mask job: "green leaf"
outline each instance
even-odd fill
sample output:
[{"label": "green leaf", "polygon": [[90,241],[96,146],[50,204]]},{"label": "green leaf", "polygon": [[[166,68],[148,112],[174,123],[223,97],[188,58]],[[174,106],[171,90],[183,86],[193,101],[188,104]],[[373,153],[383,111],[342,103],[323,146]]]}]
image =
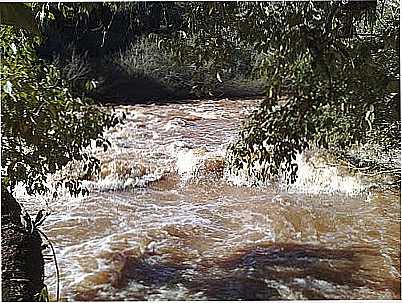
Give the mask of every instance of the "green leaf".
[{"label": "green leaf", "polygon": [[11,82],[7,80],[5,84],[3,85],[3,89],[5,93],[10,94],[8,95],[12,96],[12,91],[13,91],[12,87],[13,87]]}]

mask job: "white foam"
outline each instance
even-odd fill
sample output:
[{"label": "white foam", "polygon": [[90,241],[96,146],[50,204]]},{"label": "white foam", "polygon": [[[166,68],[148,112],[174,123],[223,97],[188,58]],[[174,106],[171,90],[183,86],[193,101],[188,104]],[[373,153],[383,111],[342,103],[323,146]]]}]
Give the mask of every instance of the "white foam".
[{"label": "white foam", "polygon": [[239,171],[236,173],[230,173],[226,170],[225,169],[224,178],[226,180],[236,186],[242,187],[240,186],[250,187],[253,185],[253,181],[249,179],[246,175],[244,171]]},{"label": "white foam", "polygon": [[176,118],[173,119],[168,121],[164,126],[163,128],[166,132],[167,131],[171,129],[174,129],[185,126],[186,124],[185,120],[176,117]]},{"label": "white foam", "polygon": [[[316,157],[306,158],[304,154],[298,154],[294,163],[298,165],[297,177],[296,182],[292,184],[288,184],[284,175],[279,180],[279,188],[284,191],[291,193],[320,194],[333,194],[338,193],[350,195],[355,195],[360,194],[366,190],[368,185],[363,183],[359,176],[343,175],[338,166],[331,165]],[[234,173],[230,173],[225,169],[225,179],[233,184],[237,186],[257,186],[262,187],[271,186],[272,182],[268,181],[264,182],[248,177],[245,171],[241,170]],[[253,166],[254,170],[259,171],[260,165]]]},{"label": "white foam", "polygon": [[185,149],[177,151],[176,171],[180,176],[183,182],[186,182],[193,179],[199,179],[206,175],[210,175],[216,172],[223,168],[224,150],[209,151],[205,148],[201,147],[202,148],[190,149]]},{"label": "white foam", "polygon": [[217,114],[211,111],[204,112],[196,111],[189,111],[190,116],[191,115],[205,119],[216,119],[221,117],[217,115]]},{"label": "white foam", "polygon": [[339,193],[351,195],[361,194],[367,187],[358,176],[343,175],[340,171],[338,166],[328,164],[321,160],[314,158],[311,160],[307,160],[303,153],[296,156],[296,162],[298,166],[297,178],[295,183],[288,186],[283,178],[281,181],[281,188],[293,193],[323,194],[328,194]]},{"label": "white foam", "polygon": [[154,173],[147,174],[140,177],[139,176],[124,178],[119,177],[114,175],[110,175],[95,181],[83,181],[83,185],[89,189],[93,189],[101,191],[120,190],[126,190],[141,187],[145,187],[148,183],[153,181],[158,180],[164,175],[159,172],[152,172]]},{"label": "white foam", "polygon": [[201,159],[200,157],[195,155],[193,150],[179,150],[177,154],[177,159],[176,166],[178,174],[182,176],[191,175],[194,173]]}]

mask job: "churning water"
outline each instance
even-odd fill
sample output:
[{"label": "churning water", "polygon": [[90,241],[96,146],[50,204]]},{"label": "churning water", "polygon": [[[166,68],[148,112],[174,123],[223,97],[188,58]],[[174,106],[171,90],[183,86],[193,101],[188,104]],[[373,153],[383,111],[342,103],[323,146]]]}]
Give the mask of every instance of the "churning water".
[{"label": "churning water", "polygon": [[[113,146],[107,151],[94,151],[103,164],[100,177],[85,183],[91,190],[90,196],[75,198],[63,195],[51,201],[44,197],[29,198],[21,192],[18,197],[32,213],[44,206],[37,201],[48,202],[52,213],[42,228],[55,245],[61,273],[61,296],[67,300],[190,300],[367,299],[400,299],[400,192],[366,190],[369,184],[358,176],[347,175],[337,167],[323,164],[304,155],[298,158],[300,179],[290,188],[279,184],[262,188],[242,187],[243,181],[223,174],[223,158],[228,144],[235,139],[243,118],[257,104],[257,100],[220,100],[178,104],[121,106],[116,109],[127,114],[126,123],[109,131],[107,135]],[[50,260],[46,267],[47,279],[51,292],[55,289],[55,270]]]}]

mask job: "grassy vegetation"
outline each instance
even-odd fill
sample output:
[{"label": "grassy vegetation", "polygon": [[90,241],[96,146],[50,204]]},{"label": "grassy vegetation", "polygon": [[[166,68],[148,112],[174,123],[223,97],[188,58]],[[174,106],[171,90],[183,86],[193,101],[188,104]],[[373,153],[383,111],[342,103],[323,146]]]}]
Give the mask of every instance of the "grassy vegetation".
[{"label": "grassy vegetation", "polygon": [[264,94],[264,82],[256,77],[253,72],[258,62],[258,55],[250,49],[246,49],[230,64],[231,71],[223,74],[218,78],[216,74],[210,72],[213,61],[207,62],[201,66],[176,61],[175,53],[168,49],[159,46],[157,35],[145,35],[132,43],[124,50],[121,50],[99,58],[91,57],[87,51],[81,51],[72,43],[65,47],[62,53],[53,56],[49,61],[60,68],[63,76],[70,84],[72,90],[77,94],[85,93],[102,102],[108,101],[115,102],[133,103],[152,100],[160,100],[164,101],[174,99],[222,97],[240,97],[260,95]]},{"label": "grassy vegetation", "polygon": [[232,69],[231,73],[226,73],[218,78],[217,75],[210,72],[213,61],[206,62],[200,66],[177,61],[175,53],[168,49],[158,46],[158,37],[152,36],[145,36],[130,45],[126,51],[120,52],[106,61],[109,66],[113,66],[120,71],[121,74],[125,74],[131,79],[145,80],[146,79],[157,82],[167,91],[169,96],[175,98],[191,98],[234,96],[246,96],[258,94],[262,94],[263,82],[252,78],[251,75],[254,68],[256,54],[251,50],[243,50],[243,56],[234,59],[230,67]]},{"label": "grassy vegetation", "polygon": [[[79,5],[67,4],[69,14],[60,14],[55,5],[50,5],[49,9],[56,16],[55,20],[43,24],[42,28],[46,38],[38,50],[40,57],[59,68],[63,78],[67,80],[72,91],[79,96],[85,94],[102,102],[116,102],[133,103],[152,100],[157,100],[214,97],[228,97],[261,95],[264,91],[264,82],[258,79],[254,72],[261,59],[261,55],[252,48],[241,44],[237,45],[232,58],[226,64],[225,70],[217,77],[214,66],[217,62],[212,59],[202,64],[195,65],[191,61],[178,60],[176,51],[172,49],[170,39],[175,39],[173,33],[180,31],[182,18],[185,10],[185,5],[178,3],[121,3],[117,4],[88,4],[89,15],[84,14]],[[189,45],[198,42],[189,39]],[[82,28],[78,33],[76,28]]]}]

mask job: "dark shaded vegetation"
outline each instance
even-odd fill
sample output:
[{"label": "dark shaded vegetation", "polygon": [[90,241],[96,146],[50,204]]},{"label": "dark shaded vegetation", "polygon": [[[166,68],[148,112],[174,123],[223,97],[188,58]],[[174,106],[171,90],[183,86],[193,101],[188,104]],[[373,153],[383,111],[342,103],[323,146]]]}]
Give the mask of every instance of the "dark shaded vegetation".
[{"label": "dark shaded vegetation", "polygon": [[174,100],[201,97],[246,96],[262,94],[262,82],[254,81],[248,78],[254,66],[257,53],[251,48],[239,48],[238,54],[229,64],[233,69],[232,74],[224,76],[219,82],[214,74],[209,72],[212,61],[199,66],[186,62],[179,62],[174,51],[165,45],[164,40],[174,38],[173,33],[182,32],[185,12],[188,5],[178,2],[131,2],[129,3],[89,3],[84,5],[75,3],[66,4],[68,14],[62,14],[56,3],[47,4],[49,12],[55,17],[43,24],[42,29],[46,38],[38,50],[39,56],[60,68],[62,75],[68,82],[74,92],[79,95],[84,93],[102,102],[131,103],[160,100]]},{"label": "dark shaded vegetation", "polygon": [[[175,285],[181,284],[193,294],[200,293],[209,300],[273,300],[290,299],[278,285],[286,285],[293,293],[297,293],[305,299],[311,300],[318,299],[335,299],[329,288],[346,287],[349,294],[355,291],[357,298],[359,289],[368,288],[375,292],[385,290],[378,287],[378,281],[369,273],[365,273],[362,267],[364,260],[379,257],[379,253],[370,248],[354,247],[343,249],[331,249],[308,244],[276,243],[242,249],[223,259],[211,259],[205,258],[197,263],[197,267],[191,266],[180,255],[160,255],[163,259],[158,259],[159,253],[145,254],[138,256],[122,253],[114,256],[114,262],[118,263],[116,272],[110,276],[109,282],[115,288],[126,288],[130,282],[135,282],[151,288],[169,288],[174,289]],[[75,299],[86,300],[102,299],[97,290],[79,294]],[[395,299],[400,297],[400,290],[397,279],[384,282],[392,291]],[[149,293],[142,291],[133,299],[145,301]],[[320,288],[320,283],[326,283],[327,292]]]},{"label": "dark shaded vegetation", "polygon": [[1,199],[1,207],[2,213],[1,222],[2,274],[2,301],[36,301],[38,298],[44,286],[44,263],[42,254],[41,237],[37,231],[30,232],[26,231],[21,223],[21,207],[8,191],[2,186]]}]

